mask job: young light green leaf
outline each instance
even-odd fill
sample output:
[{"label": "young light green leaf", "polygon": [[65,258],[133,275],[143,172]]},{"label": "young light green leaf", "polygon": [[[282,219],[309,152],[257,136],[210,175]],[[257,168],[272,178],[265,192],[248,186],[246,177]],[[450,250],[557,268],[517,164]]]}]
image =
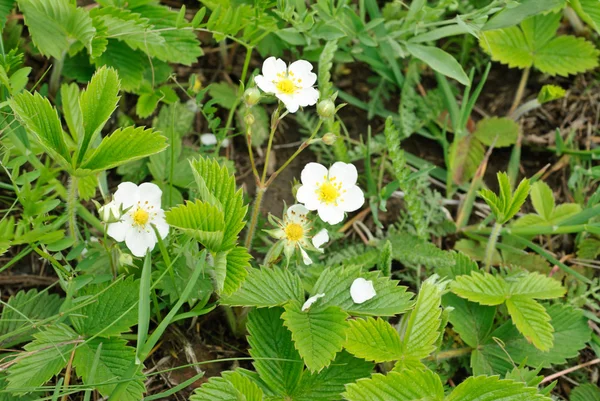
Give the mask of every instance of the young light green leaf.
[{"label": "young light green leaf", "polygon": [[166,138],[152,129],[146,129],[143,127],[132,127],[134,126],[123,129],[118,129],[109,136],[104,138],[100,144],[82,164],[80,169],[95,172],[106,170],[145,157],[161,152],[167,147]]},{"label": "young light green leaf", "polygon": [[74,329],[80,334],[88,336],[101,335],[105,337],[117,336],[124,332],[128,331],[130,327],[137,323],[137,311],[136,304],[138,300],[139,288],[139,282],[129,278],[108,286],[104,284],[98,285],[89,285],[83,288],[77,297],[80,302],[89,302],[90,297],[94,301],[79,309],[77,314],[70,317]]},{"label": "young light green leaf", "polygon": [[547,184],[542,181],[536,181],[531,187],[531,194],[530,194],[532,203],[537,213],[545,219],[549,220],[554,209],[555,205],[554,195],[551,189]]},{"label": "young light green leaf", "polygon": [[69,165],[71,161],[71,157],[66,144],[60,120],[57,111],[50,103],[48,99],[43,97],[38,93],[32,94],[28,92],[23,92],[9,100],[10,106],[26,129],[38,139],[44,150],[64,166]]},{"label": "young light green leaf", "polygon": [[537,100],[539,104],[542,104],[565,97],[566,91],[562,87],[555,85],[548,85],[544,85],[538,94]]},{"label": "young light green leaf", "polygon": [[303,361],[295,348],[290,331],[285,328],[281,316],[285,309],[278,307],[274,308],[262,308],[251,311],[248,317],[247,329],[249,334],[248,339],[250,355],[255,359],[253,363],[256,370],[260,376],[275,392],[283,397],[292,397],[300,381],[304,367]]},{"label": "young light green leaf", "polygon": [[[78,148],[78,163],[84,160],[89,146],[91,146],[114,111],[116,107],[119,97],[120,82],[117,72],[112,68],[101,67],[95,73],[86,89],[81,92],[79,101],[83,118],[84,134],[80,141]],[[133,150],[143,143],[127,144]],[[111,157],[114,160],[120,157]]]},{"label": "young light green leaf", "polygon": [[524,296],[512,296],[505,302],[513,322],[517,328],[528,340],[532,342],[534,346],[542,351],[547,351],[553,347],[553,333],[554,329],[550,323],[551,318],[547,313],[544,307],[531,298]]},{"label": "young light green leaf", "polygon": [[294,301],[285,305],[285,311],[282,315],[285,326],[291,331],[295,346],[306,365],[313,372],[317,372],[328,366],[342,348],[349,324],[345,319],[349,316],[338,307],[332,306],[311,308],[306,311],[302,311],[300,302]]},{"label": "young light green leaf", "polygon": [[474,134],[476,138],[484,144],[490,147],[493,142],[495,147],[505,147],[510,146],[516,143],[519,133],[519,126],[514,120],[506,117],[491,117],[480,120],[477,124],[476,130]]},{"label": "young light green leaf", "polygon": [[470,301],[490,306],[503,304],[509,295],[509,287],[502,277],[492,275],[488,273],[472,271],[470,275],[462,275],[457,277],[451,284],[451,290],[457,295]]},{"label": "young light green leaf", "polygon": [[268,307],[281,306],[290,301],[296,301],[300,302],[304,300],[304,291],[300,279],[297,274],[286,269],[272,268],[262,268],[258,269],[251,269],[241,287],[231,295],[221,298],[221,303],[226,305],[237,306],[245,306]]},{"label": "young light green leaf", "polygon": [[515,280],[509,283],[509,293],[513,296],[522,296],[537,299],[549,299],[561,297],[565,294],[566,290],[559,281],[536,272],[531,272],[524,276],[519,276],[515,277]]},{"label": "young light green leaf", "polygon": [[406,42],[405,45],[408,52],[414,57],[424,62],[434,70],[440,73],[456,80],[466,86],[470,86],[470,80],[459,63],[450,54],[439,48],[435,47]]},{"label": "young light green leaf", "polygon": [[349,321],[350,327],[347,333],[347,338],[344,347],[347,351],[356,356],[376,363],[394,361],[402,358],[404,348],[399,335],[395,328],[389,323],[382,319],[374,319],[370,317],[366,319],[357,319]]},{"label": "young light green leaf", "polygon": [[480,376],[476,377],[470,377],[454,389],[450,395],[446,398],[446,401],[492,401],[496,400],[511,401],[551,401],[550,398],[540,395],[535,387],[526,387],[524,383],[507,380],[500,380],[498,376],[486,377],[488,376]]},{"label": "young light green leaf", "polygon": [[196,200],[196,202],[187,201],[185,205],[180,205],[171,209],[165,213],[166,220],[169,225],[176,228],[195,239],[211,251],[218,251],[221,247],[223,240],[225,225],[223,212],[216,207],[200,200]]},{"label": "young light green leaf", "polygon": [[352,401],[409,401],[422,400],[441,401],[444,396],[444,391],[442,383],[438,375],[431,371],[426,369],[422,370],[416,370],[406,369],[401,372],[392,371],[385,376],[381,374],[374,374],[371,378],[358,380],[357,382],[346,386],[346,391],[343,395],[345,400]]},{"label": "young light green leaf", "polygon": [[553,39],[541,49],[537,51],[534,62],[534,66],[543,72],[552,75],[566,76],[581,73],[593,69],[598,66],[598,57],[600,53],[592,43],[582,38],[567,35],[563,35]]},{"label": "young light green leaf", "polygon": [[63,109],[63,114],[71,135],[75,143],[78,143],[80,139],[84,137],[84,132],[83,117],[79,101],[80,94],[78,85],[75,82],[70,84],[63,84],[61,88],[61,94]]},{"label": "young light green leaf", "polygon": [[[97,388],[99,393],[106,397],[110,395],[120,380],[124,377],[126,372],[131,364],[135,359],[135,349],[126,345],[126,341],[119,338],[108,339],[102,338],[96,338],[89,340],[77,347],[74,357],[73,362],[77,375],[81,377],[84,384]],[[144,377],[140,372],[130,382],[124,394],[122,394],[120,399],[124,401],[136,401],[141,399],[145,390]],[[96,356],[96,352],[100,347],[99,358],[94,371],[91,370]]]},{"label": "young light green leaf", "polygon": [[8,384],[7,389],[17,394],[23,394],[29,392],[32,388],[40,386],[44,384],[54,376],[61,372],[63,368],[67,365],[71,355],[79,341],[77,334],[70,328],[63,324],[56,324],[38,332],[34,336],[35,339],[24,347],[26,352],[12,365],[8,369]]}]

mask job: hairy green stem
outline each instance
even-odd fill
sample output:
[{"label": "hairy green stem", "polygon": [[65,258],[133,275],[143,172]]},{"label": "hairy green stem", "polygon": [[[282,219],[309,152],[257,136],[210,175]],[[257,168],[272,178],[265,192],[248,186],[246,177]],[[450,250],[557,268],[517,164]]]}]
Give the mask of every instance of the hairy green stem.
[{"label": "hairy green stem", "polygon": [[494,252],[496,248],[496,243],[500,234],[502,227],[501,223],[496,222],[489,237],[489,241],[486,248],[485,259],[485,268],[489,273],[490,268],[493,258]]},{"label": "hairy green stem", "polygon": [[[240,81],[245,85],[246,78],[252,54],[253,48],[252,46],[246,46],[246,54],[241,76]],[[227,133],[231,126],[235,112],[240,102],[240,97],[238,96],[232,107],[229,112],[225,127],[225,132]]]},{"label": "hairy green stem", "polygon": [[69,182],[67,198],[67,208],[68,222],[70,235],[74,240],[78,240],[77,217],[77,207],[78,201],[77,197],[78,189],[77,191],[78,178],[75,176],[71,176]]},{"label": "hairy green stem", "polygon": [[523,97],[530,71],[530,67],[526,67],[523,71],[521,79],[516,93],[513,102],[509,111],[507,114],[512,115],[515,111],[519,105]]},{"label": "hairy green stem", "polygon": [[262,200],[267,189],[266,187],[259,186],[257,188],[252,210],[251,218],[246,235],[245,246],[249,252],[250,252],[254,235],[258,222]]},{"label": "hairy green stem", "polygon": [[60,59],[55,58],[53,65],[49,83],[49,93],[53,96],[57,94],[60,86],[60,82],[63,68],[64,64],[64,54]]}]

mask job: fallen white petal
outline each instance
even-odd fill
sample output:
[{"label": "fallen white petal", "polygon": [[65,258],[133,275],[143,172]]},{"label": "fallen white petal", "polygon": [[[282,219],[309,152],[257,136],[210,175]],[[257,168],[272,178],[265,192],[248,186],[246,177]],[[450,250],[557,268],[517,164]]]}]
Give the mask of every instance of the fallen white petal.
[{"label": "fallen white petal", "polygon": [[373,285],[373,282],[369,280],[365,280],[364,278],[356,278],[352,284],[350,289],[350,293],[353,300],[355,304],[361,304],[371,299],[376,296],[376,292]]},{"label": "fallen white petal", "polygon": [[312,239],[313,246],[318,249],[320,249],[322,245],[323,245],[329,241],[329,237],[328,233],[326,229],[323,229],[317,233]]},{"label": "fallen white petal", "polygon": [[317,294],[309,298],[308,299],[303,305],[302,307],[302,311],[306,311],[307,310],[320,298],[324,297],[326,295],[323,293],[319,294]]},{"label": "fallen white petal", "polygon": [[212,146],[217,145],[218,141],[215,135],[211,133],[200,134],[200,142],[205,146]]}]

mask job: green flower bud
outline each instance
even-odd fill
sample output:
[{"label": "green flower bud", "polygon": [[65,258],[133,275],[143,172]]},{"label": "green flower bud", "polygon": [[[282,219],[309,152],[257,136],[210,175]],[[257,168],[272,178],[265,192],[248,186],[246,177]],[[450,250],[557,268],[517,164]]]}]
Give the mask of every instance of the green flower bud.
[{"label": "green flower bud", "polygon": [[317,111],[319,115],[323,118],[330,118],[334,116],[335,112],[335,105],[331,100],[327,99],[323,100],[317,104]]},{"label": "green flower bud", "polygon": [[260,101],[261,94],[259,90],[255,87],[247,88],[243,95],[243,99],[247,107],[250,107],[256,104]]},{"label": "green flower bud", "polygon": [[327,132],[322,138],[323,143],[324,143],[327,145],[334,145],[337,140],[337,135],[334,134],[330,132]]},{"label": "green flower bud", "polygon": [[249,113],[245,115],[244,120],[245,124],[248,126],[249,126],[253,125],[255,121],[255,117],[251,114]]}]

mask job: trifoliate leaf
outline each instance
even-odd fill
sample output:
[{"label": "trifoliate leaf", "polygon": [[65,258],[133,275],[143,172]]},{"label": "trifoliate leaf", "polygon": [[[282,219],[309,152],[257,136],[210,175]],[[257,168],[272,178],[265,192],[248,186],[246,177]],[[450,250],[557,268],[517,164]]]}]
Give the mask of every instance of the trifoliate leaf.
[{"label": "trifoliate leaf", "polygon": [[[94,338],[77,347],[73,361],[73,365],[77,373],[82,379],[84,384],[96,387],[101,395],[108,397],[123,378],[124,380],[128,369],[135,360],[135,349],[126,345],[126,341],[118,338],[109,339],[101,338]],[[119,399],[125,401],[136,401],[141,399],[145,391],[144,378],[142,374],[138,373],[128,383],[127,388],[121,395]],[[98,361],[93,372],[92,369],[98,352]]]},{"label": "trifoliate leaf", "polygon": [[488,118],[485,118],[478,122],[474,135],[479,141],[488,146],[491,146],[494,142],[496,147],[505,147],[510,146],[516,143],[519,133],[519,126],[514,120],[506,117],[492,117]]},{"label": "trifoliate leaf", "polygon": [[0,347],[5,348],[9,348],[16,344],[22,343],[31,339],[33,334],[39,331],[34,326],[41,320],[52,316],[58,313],[63,300],[56,294],[50,294],[47,292],[38,293],[37,289],[32,289],[26,292],[21,290],[15,295],[10,297],[3,307],[0,319]]},{"label": "trifoliate leaf", "polygon": [[216,207],[206,202],[196,200],[196,202],[187,201],[185,205],[180,205],[171,209],[165,213],[167,223],[195,239],[211,251],[218,251],[221,247],[223,240],[225,225],[223,212]]},{"label": "trifoliate leaf", "polygon": [[87,304],[77,311],[77,315],[71,315],[70,319],[75,330],[80,334],[89,336],[100,335],[104,337],[117,336],[122,333],[128,331],[130,327],[137,323],[137,316],[138,310],[137,306],[139,291],[139,282],[129,278],[112,284],[90,285],[83,288],[78,295],[77,301]]},{"label": "trifoliate leaf", "polygon": [[493,401],[497,400],[510,401],[551,401],[550,398],[540,395],[535,387],[526,387],[524,383],[507,380],[501,380],[496,376],[491,377],[481,376],[476,377],[470,377],[454,389],[450,395],[446,398],[446,401]]},{"label": "trifoliate leaf", "polygon": [[551,318],[546,312],[545,308],[540,304],[528,297],[524,296],[512,296],[505,302],[513,322],[519,331],[541,351],[548,351],[553,345],[553,334],[554,329],[550,323]]},{"label": "trifoliate leaf", "polygon": [[298,401],[324,401],[337,400],[341,399],[341,394],[347,384],[352,383],[361,378],[368,377],[371,373],[374,367],[373,363],[367,362],[353,357],[349,354],[342,351],[330,365],[322,370],[318,373],[313,373],[305,372],[299,385],[293,396],[293,400]]},{"label": "trifoliate leaf", "polygon": [[313,372],[317,372],[330,365],[336,354],[341,350],[346,338],[346,334],[349,324],[345,319],[349,316],[337,306],[314,307],[302,312],[300,303],[296,301],[285,304],[285,311],[282,315],[285,326],[291,331],[295,346],[306,365]]},{"label": "trifoliate leaf", "polygon": [[555,85],[544,85],[538,94],[537,101],[542,104],[555,100],[565,97],[566,91],[562,87]]},{"label": "trifoliate leaf", "polygon": [[346,386],[346,391],[343,395],[345,400],[352,401],[406,401],[425,400],[440,401],[444,396],[444,390],[439,376],[429,370],[415,370],[407,369],[401,372],[390,371],[386,376],[379,374],[374,374],[370,379],[361,379],[354,383]]},{"label": "trifoliate leaf", "polygon": [[287,330],[281,317],[284,309],[279,307],[255,309],[249,313],[247,327],[249,335],[248,340],[250,347],[250,355],[255,359],[253,363],[262,380],[280,396],[291,396],[295,391],[302,376],[304,364],[293,343],[291,332]]},{"label": "trifoliate leaf", "polygon": [[492,329],[496,312],[496,307],[492,306],[486,306],[463,299],[452,293],[448,293],[443,296],[443,302],[444,306],[453,308],[449,315],[449,320],[455,330],[466,344],[476,349],[488,336]]},{"label": "trifoliate leaf", "polygon": [[451,284],[451,290],[456,294],[473,302],[476,302],[482,305],[487,305],[492,306],[504,303],[509,293],[509,288],[505,281],[500,277],[485,273],[473,271],[470,275],[462,275],[457,277]]},{"label": "trifoliate leaf", "polygon": [[549,299],[561,297],[565,294],[566,290],[559,281],[536,272],[531,272],[524,276],[516,276],[513,281],[509,283],[509,291],[511,296],[522,296],[537,299]]},{"label": "trifoliate leaf", "polygon": [[543,72],[552,75],[567,76],[585,72],[598,66],[598,57],[600,53],[591,42],[584,39],[568,35],[564,35],[554,39],[537,51],[534,62],[534,66]]},{"label": "trifoliate leaf", "polygon": [[42,54],[61,60],[75,42],[87,48],[90,54],[92,53],[92,41],[96,32],[90,17],[85,9],[78,7],[69,0],[48,0],[44,1],[30,0],[19,0],[19,7],[23,13],[25,21],[33,41]]},{"label": "trifoliate leaf", "polygon": [[347,333],[347,339],[344,348],[352,354],[360,358],[379,363],[381,362],[394,361],[402,358],[403,352],[403,345],[397,330],[389,323],[382,319],[374,319],[370,317],[365,320],[361,319],[357,319],[349,321],[350,327]]},{"label": "trifoliate leaf", "polygon": [[[398,281],[389,279],[377,271],[373,272],[361,273],[361,269],[356,267],[346,268],[328,268],[322,273],[312,291],[313,294],[326,294],[321,300],[322,305],[331,305],[338,306],[345,311],[351,314],[358,315],[383,316],[391,316],[402,313],[408,309],[411,305],[412,294],[407,292],[407,288],[403,286],[398,286]],[[350,293],[350,288],[355,279],[361,277],[368,281],[372,281],[377,296],[360,304],[354,302]]]},{"label": "trifoliate leaf", "polygon": [[24,347],[26,352],[12,365],[8,369],[8,383],[7,390],[11,390],[14,393],[25,393],[36,387],[43,385],[54,376],[61,372],[68,362],[78,342],[78,335],[70,328],[63,324],[56,324],[34,334],[35,339]]},{"label": "trifoliate leaf", "polygon": [[142,127],[135,127],[131,126],[123,129],[118,129],[108,136],[104,138],[100,144],[81,165],[81,169],[93,172],[101,171],[116,167],[129,162],[158,153],[167,148],[166,138],[156,131]]},{"label": "trifoliate leaf", "polygon": [[226,305],[239,306],[245,306],[268,307],[281,306],[290,301],[296,301],[300,302],[304,300],[304,292],[299,276],[287,269],[271,268],[251,269],[240,289],[228,296],[221,298],[221,303]]}]

